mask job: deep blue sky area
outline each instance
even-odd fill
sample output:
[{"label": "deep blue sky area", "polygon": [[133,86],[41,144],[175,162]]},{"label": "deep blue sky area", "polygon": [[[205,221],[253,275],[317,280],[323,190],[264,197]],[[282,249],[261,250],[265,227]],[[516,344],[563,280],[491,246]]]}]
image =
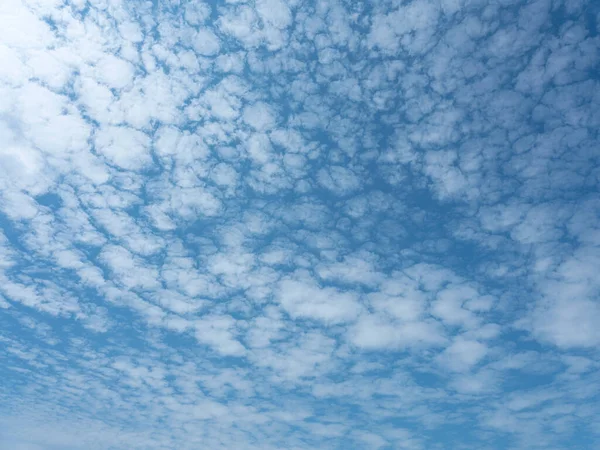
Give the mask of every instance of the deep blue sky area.
[{"label": "deep blue sky area", "polygon": [[508,450],[596,450],[600,443],[600,2],[587,0],[248,1],[2,0],[0,4],[0,450]]}]

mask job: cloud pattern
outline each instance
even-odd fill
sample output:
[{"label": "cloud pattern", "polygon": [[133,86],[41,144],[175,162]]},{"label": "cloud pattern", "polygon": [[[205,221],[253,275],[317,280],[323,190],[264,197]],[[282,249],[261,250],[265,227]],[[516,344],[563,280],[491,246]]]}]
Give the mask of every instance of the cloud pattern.
[{"label": "cloud pattern", "polygon": [[591,0],[418,0],[395,2],[232,0],[206,2],[177,0],[2,0],[0,12],[0,447],[9,449],[503,449],[591,449],[600,445],[600,195],[600,6]]}]

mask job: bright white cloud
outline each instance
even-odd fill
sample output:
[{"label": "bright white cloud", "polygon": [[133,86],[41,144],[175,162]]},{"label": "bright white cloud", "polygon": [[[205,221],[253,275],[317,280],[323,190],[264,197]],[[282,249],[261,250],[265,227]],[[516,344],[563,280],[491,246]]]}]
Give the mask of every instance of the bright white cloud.
[{"label": "bright white cloud", "polygon": [[303,318],[312,319],[329,323],[339,323],[355,319],[361,308],[357,296],[351,292],[346,292],[330,287],[321,287],[311,280],[306,280],[300,279],[285,279],[279,283],[277,297],[285,311],[294,318]]},{"label": "bright white cloud", "polygon": [[98,154],[104,156],[109,162],[114,164],[123,169],[130,170],[139,170],[151,163],[151,158],[149,148],[149,139],[144,133],[130,128],[122,127],[111,127],[99,132],[95,140],[95,144]]}]

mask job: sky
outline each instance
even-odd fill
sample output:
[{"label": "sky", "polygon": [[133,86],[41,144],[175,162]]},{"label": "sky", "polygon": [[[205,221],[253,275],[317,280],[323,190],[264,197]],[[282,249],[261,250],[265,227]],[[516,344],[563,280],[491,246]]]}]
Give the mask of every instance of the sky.
[{"label": "sky", "polygon": [[121,0],[1,0],[0,5],[0,448],[9,450],[232,449],[448,450],[475,449],[591,450],[600,448],[600,5],[595,0],[317,0],[129,1]]}]

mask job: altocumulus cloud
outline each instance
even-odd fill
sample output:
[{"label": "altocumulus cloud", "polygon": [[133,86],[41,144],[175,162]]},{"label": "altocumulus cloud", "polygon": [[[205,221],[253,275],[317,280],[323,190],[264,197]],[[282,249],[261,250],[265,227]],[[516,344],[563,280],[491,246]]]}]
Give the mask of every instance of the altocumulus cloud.
[{"label": "altocumulus cloud", "polygon": [[2,0],[0,6],[0,447],[4,449],[411,449],[590,449],[600,447],[600,194],[600,6],[593,0],[254,1]]}]

